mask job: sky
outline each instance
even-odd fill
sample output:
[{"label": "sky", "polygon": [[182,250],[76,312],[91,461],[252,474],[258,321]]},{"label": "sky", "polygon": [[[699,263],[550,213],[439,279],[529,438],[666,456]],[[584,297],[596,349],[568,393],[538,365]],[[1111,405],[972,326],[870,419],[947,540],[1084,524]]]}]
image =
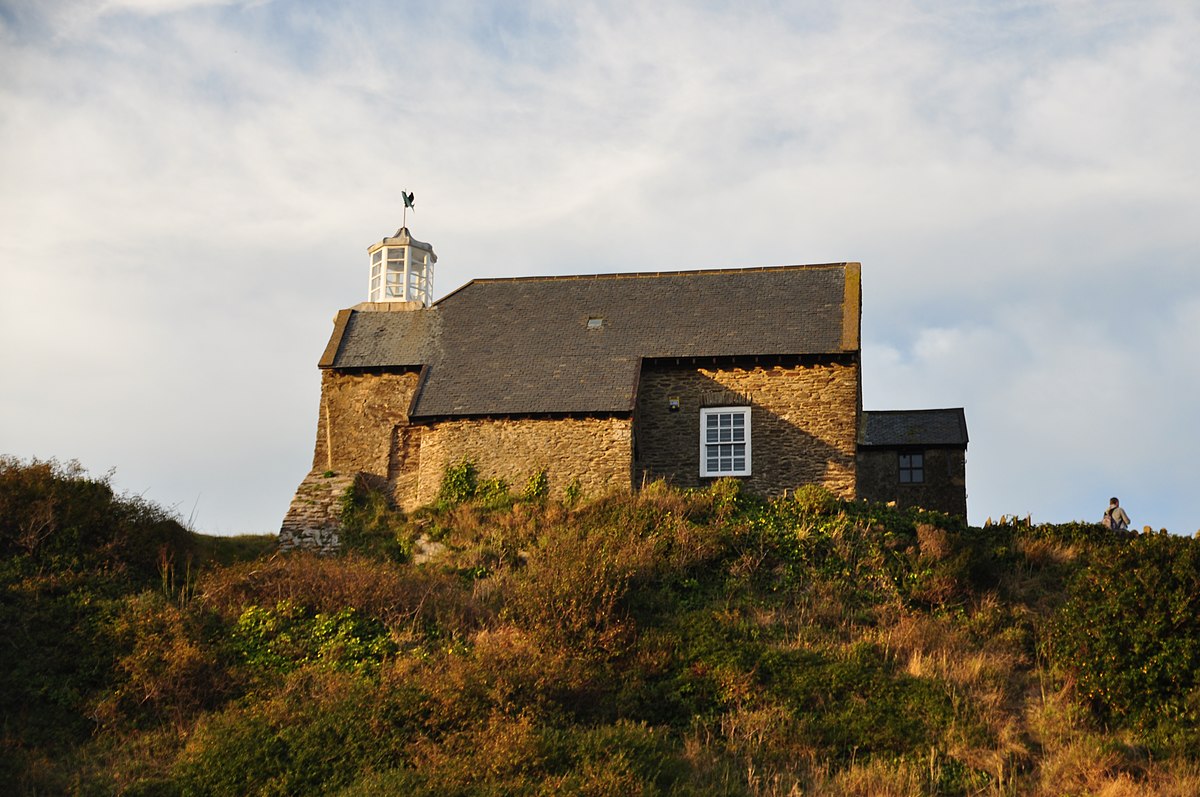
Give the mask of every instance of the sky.
[{"label": "sky", "polygon": [[1200,6],[1190,1],[766,0],[331,2],[243,0],[0,0],[0,455],[78,462],[122,491],[159,503],[207,534],[274,533],[311,461],[317,422],[320,358],[336,311],[366,299],[367,247],[400,227],[403,189],[417,196],[407,226],[437,251],[436,297],[477,278],[860,261],[863,266],[862,364],[866,409],[965,407],[969,431],[968,504],[972,524],[1010,514],[1047,522],[1097,519],[1116,494],[1135,522],[1188,535],[1200,528],[1200,74]]}]

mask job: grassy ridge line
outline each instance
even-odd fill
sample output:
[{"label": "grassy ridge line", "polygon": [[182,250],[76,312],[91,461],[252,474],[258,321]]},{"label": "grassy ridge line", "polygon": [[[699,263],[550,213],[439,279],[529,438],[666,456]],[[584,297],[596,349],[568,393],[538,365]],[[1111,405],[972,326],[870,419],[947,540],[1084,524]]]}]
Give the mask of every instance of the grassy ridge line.
[{"label": "grassy ridge line", "polygon": [[[976,530],[939,515],[840,502],[816,488],[771,503],[740,492],[735,481],[688,493],[652,484],[638,495],[551,502],[535,473],[518,495],[456,466],[438,504],[407,516],[391,511],[378,493],[347,495],[343,557],[269,556],[231,562],[262,543],[197,539],[155,507],[118,498],[71,468],[5,461],[0,469],[0,537],[4,549],[2,614],[11,666],[1,668],[0,778],[21,793],[232,794],[1072,794],[1197,794],[1197,660],[1196,543],[1182,538],[1116,536],[1088,523],[1033,527],[1013,522]],[[56,532],[39,533],[50,496]]]}]

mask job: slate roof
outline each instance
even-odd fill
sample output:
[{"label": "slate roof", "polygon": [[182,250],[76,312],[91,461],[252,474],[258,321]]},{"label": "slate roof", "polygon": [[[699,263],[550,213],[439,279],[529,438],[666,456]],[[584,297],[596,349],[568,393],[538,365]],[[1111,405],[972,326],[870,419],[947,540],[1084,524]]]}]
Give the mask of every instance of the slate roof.
[{"label": "slate roof", "polygon": [[[643,358],[797,355],[857,352],[859,348],[860,276],[857,262],[821,265],[660,273],[474,280],[426,309],[401,312],[342,310],[335,321],[334,334],[320,364],[323,368],[425,367],[411,417],[470,415],[631,412]],[[598,328],[589,328],[589,319],[600,319]]]},{"label": "slate roof", "polygon": [[390,311],[371,311],[341,310],[335,319],[334,333],[320,363],[321,367],[351,368],[360,367],[417,366],[431,362],[436,355],[440,314],[428,310]]},{"label": "slate roof", "polygon": [[861,447],[891,447],[914,446],[945,447],[967,447],[968,439],[964,410],[960,408],[942,409],[874,411],[863,411],[858,442]]}]

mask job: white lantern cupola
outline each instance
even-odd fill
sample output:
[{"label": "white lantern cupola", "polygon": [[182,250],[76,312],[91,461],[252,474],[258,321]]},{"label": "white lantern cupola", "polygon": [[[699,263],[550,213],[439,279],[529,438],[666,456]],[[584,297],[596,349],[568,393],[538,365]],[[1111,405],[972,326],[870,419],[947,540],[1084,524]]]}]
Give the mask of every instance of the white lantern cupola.
[{"label": "white lantern cupola", "polygon": [[372,245],[368,250],[370,261],[369,302],[418,302],[425,307],[431,305],[433,270],[437,258],[431,245],[412,238],[407,227],[403,225],[394,235]]}]

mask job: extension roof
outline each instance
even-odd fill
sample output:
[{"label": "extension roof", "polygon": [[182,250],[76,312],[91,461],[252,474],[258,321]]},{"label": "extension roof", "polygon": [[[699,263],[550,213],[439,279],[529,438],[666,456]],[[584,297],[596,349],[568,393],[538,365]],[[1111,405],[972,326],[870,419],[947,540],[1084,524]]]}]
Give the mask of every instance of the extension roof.
[{"label": "extension roof", "polygon": [[945,409],[870,411],[863,411],[858,443],[860,447],[875,447],[882,448],[916,446],[939,447],[967,447],[968,439],[964,410],[959,407]]},{"label": "extension roof", "polygon": [[843,354],[859,351],[860,264],[836,264],[680,272],[474,280],[428,308],[394,312],[354,309],[340,311],[320,368],[371,369],[421,366],[423,373],[410,413],[413,418],[490,415],[629,413],[633,409],[642,359]]}]

